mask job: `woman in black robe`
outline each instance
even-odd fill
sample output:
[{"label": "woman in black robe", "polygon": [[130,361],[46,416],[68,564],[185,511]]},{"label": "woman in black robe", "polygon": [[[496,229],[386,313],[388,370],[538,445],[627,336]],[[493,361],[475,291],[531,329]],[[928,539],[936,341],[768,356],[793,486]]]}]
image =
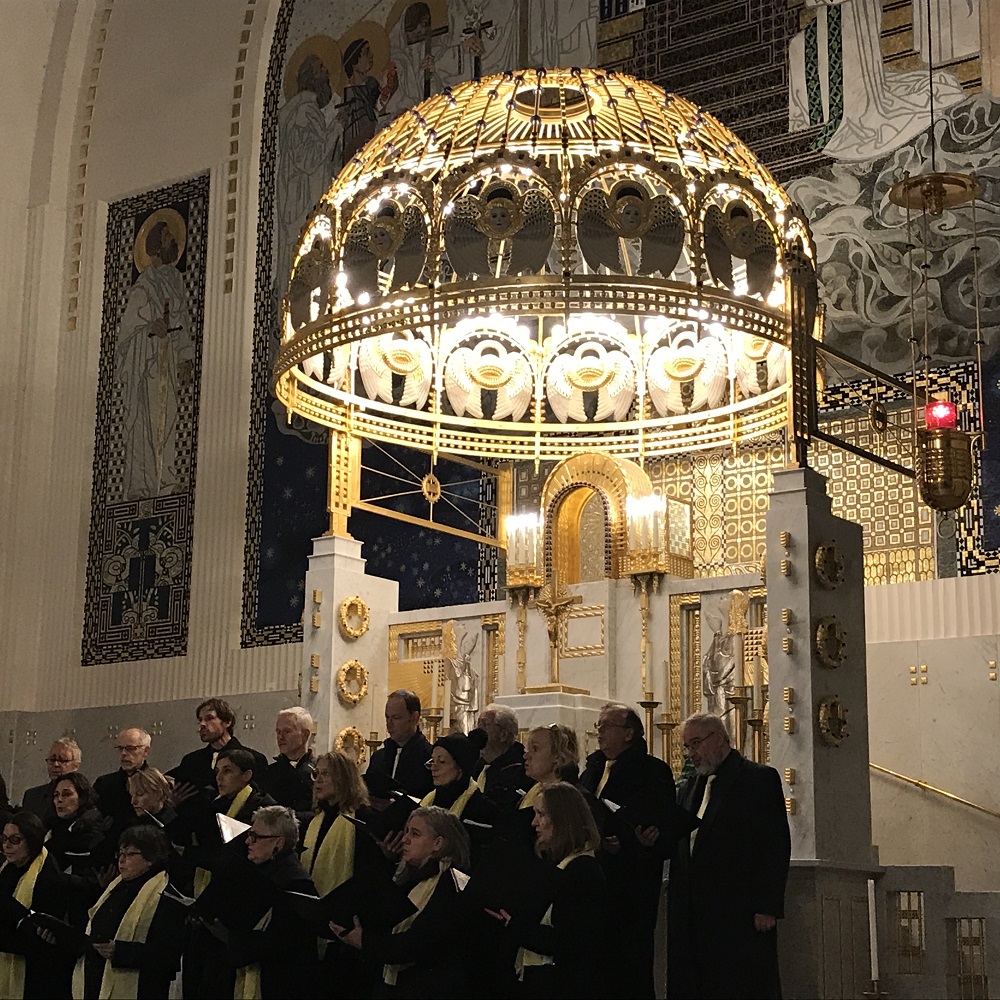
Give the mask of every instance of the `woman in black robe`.
[{"label": "woman in black robe", "polygon": [[97,1000],[106,981],[114,997],[158,998],[167,997],[170,984],[179,969],[184,908],[163,894],[168,882],[166,867],[171,851],[169,842],[162,830],[147,826],[127,828],[120,836],[118,855],[119,877],[110,884],[92,910],[88,933],[92,943],[76,970],[76,993],[82,984],[82,996],[87,1000]]},{"label": "woman in black robe", "polygon": [[40,819],[32,813],[21,811],[14,814],[2,829],[3,864],[0,868],[0,996],[12,998],[53,998],[69,996],[74,955],[34,918],[29,918],[29,911],[62,920],[66,917],[66,894],[64,880],[57,865],[44,846],[45,829]]}]

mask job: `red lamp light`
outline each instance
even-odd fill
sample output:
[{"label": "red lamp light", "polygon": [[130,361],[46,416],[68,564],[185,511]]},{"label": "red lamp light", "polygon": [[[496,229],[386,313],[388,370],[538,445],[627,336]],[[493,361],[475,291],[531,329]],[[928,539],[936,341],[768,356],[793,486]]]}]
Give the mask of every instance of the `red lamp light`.
[{"label": "red lamp light", "polygon": [[946,399],[935,401],[925,408],[925,421],[927,430],[944,429],[955,429],[957,425],[957,409],[956,404]]}]

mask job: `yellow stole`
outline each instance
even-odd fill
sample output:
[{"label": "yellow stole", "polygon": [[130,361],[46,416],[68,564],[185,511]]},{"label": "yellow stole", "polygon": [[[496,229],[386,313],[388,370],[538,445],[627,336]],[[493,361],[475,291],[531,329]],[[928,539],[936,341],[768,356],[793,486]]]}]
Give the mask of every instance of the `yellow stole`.
[{"label": "yellow stole", "polygon": [[[234,1000],[262,1000],[260,969],[259,963],[252,963],[237,969],[234,988]],[[272,909],[268,909],[255,926],[254,931],[265,931],[272,918]]]},{"label": "yellow stole", "polygon": [[[515,959],[515,969],[519,980],[523,981],[525,968],[535,966],[542,966],[555,964],[553,956],[540,954],[520,946]],[[594,851],[588,850],[573,853],[564,858],[558,865],[558,869],[564,869],[575,859],[582,856],[594,857]],[[540,922],[544,926],[552,926],[552,905],[550,904]]]},{"label": "yellow stole", "polygon": [[[123,916],[115,935],[114,941],[145,943],[148,933],[163,891],[169,880],[166,872],[161,872],[151,878],[143,885]],[[117,1000],[121,998],[133,998],[137,995],[140,969],[121,969],[113,967],[112,960],[106,961],[99,994],[100,1000]],[[84,996],[85,974],[85,959],[80,957],[75,967],[73,977],[73,1000],[81,1000]],[[123,881],[119,875],[110,884],[89,912],[90,920],[86,929],[89,936],[94,916],[117,886]]]},{"label": "yellow stole", "polygon": [[[9,998],[20,998],[24,996],[25,974],[25,962],[23,956],[2,952],[0,956],[0,997]],[[48,856],[47,851],[44,846],[17,882],[13,895],[15,901],[26,908],[30,909],[37,878]],[[0,871],[4,870],[10,862],[4,861]]]},{"label": "yellow stole", "polygon": [[525,794],[518,805],[518,809],[528,809],[533,807],[538,796],[542,791],[544,786],[540,782],[536,782]]},{"label": "yellow stole", "polygon": [[[409,929],[426,906],[433,894],[443,873],[450,867],[450,862],[441,861],[439,865],[439,873],[418,883],[408,893],[409,900],[417,907],[416,911],[393,927],[392,934],[399,934]],[[414,963],[403,963],[401,964],[386,964],[383,968],[383,980],[387,985],[396,986],[399,973]]]},{"label": "yellow stole", "polygon": [[[248,783],[234,798],[226,813],[227,817],[235,819],[252,793],[252,786]],[[198,898],[210,882],[212,876],[210,871],[197,866],[194,877],[194,897]]]},{"label": "yellow stole", "polygon": [[[457,817],[461,817],[462,813],[468,802],[474,794],[479,788],[476,782],[470,779],[466,789],[449,808],[449,812]],[[420,805],[423,807],[435,805],[436,789],[426,795],[421,801]]]},{"label": "yellow stole", "polygon": [[356,828],[342,813],[335,818],[317,849],[317,842],[324,817],[322,811],[310,821],[303,841],[304,849],[301,858],[302,865],[310,874],[320,897],[325,895],[349,879],[353,874]]}]

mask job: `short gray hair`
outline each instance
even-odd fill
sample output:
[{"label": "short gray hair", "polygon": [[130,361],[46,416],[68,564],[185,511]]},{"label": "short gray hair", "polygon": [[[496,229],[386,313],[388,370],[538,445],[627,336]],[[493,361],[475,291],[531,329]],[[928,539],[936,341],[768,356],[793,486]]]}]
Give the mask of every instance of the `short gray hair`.
[{"label": "short gray hair", "polygon": [[285,842],[286,848],[294,850],[298,841],[298,825],[293,811],[281,805],[272,805],[259,808],[254,812],[252,822],[259,822],[270,834],[281,837]]},{"label": "short gray hair", "polygon": [[82,750],[76,740],[71,737],[64,736],[53,740],[52,746],[59,746],[63,747],[71,753],[77,762],[82,762]]},{"label": "short gray hair", "polygon": [[704,731],[706,736],[717,733],[723,736],[728,744],[730,736],[721,717],[711,713],[694,713],[686,718],[682,724],[682,730],[691,725],[697,726]]},{"label": "short gray hair", "polygon": [[302,731],[312,733],[314,725],[314,719],[307,710],[300,706],[294,706],[282,710],[277,713],[276,719],[282,716],[290,716],[296,719],[299,726]]},{"label": "short gray hair", "polygon": [[120,731],[118,737],[127,732],[135,732],[139,734],[138,742],[140,746],[147,747],[151,747],[152,738],[150,734],[142,728],[134,726],[127,726]]},{"label": "short gray hair", "polygon": [[519,730],[518,718],[515,712],[508,706],[496,703],[490,703],[483,709],[483,713],[492,713],[496,724],[505,737],[512,742],[516,740]]}]

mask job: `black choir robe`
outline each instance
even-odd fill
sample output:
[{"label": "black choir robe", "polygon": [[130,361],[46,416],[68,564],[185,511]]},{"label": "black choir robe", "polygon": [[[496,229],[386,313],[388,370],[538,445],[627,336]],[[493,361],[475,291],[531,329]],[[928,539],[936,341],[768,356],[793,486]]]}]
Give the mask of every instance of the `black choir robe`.
[{"label": "black choir robe", "polygon": [[485,768],[486,772],[483,791],[486,797],[497,804],[501,809],[516,808],[520,799],[533,782],[526,776],[524,766],[524,745],[516,741],[501,755],[488,764],[481,756],[473,770],[473,776],[477,781]]},{"label": "black choir robe", "polygon": [[[675,786],[670,765],[648,754],[645,742],[640,739],[627,747],[616,759],[600,797],[621,806],[661,814],[660,835],[653,848],[642,847],[629,827],[609,825],[601,831],[604,836],[617,836],[621,845],[616,853],[603,849],[597,854],[607,880],[610,897],[628,902],[616,916],[623,967],[614,985],[615,994],[624,997],[652,998],[654,994],[653,966],[655,945],[654,940],[663,875],[664,862],[674,854],[680,834],[685,825],[685,815],[677,808]],[[600,750],[589,756],[579,782],[583,791],[594,796],[604,773],[607,758]]]},{"label": "black choir robe", "polygon": [[[429,770],[426,765],[431,756],[432,748],[423,733],[418,730],[401,748],[393,739],[387,738],[379,749],[374,752],[366,772],[378,773],[394,779],[408,794],[421,798],[433,789],[433,785]],[[396,765],[397,753],[400,758]]]},{"label": "black choir robe", "polygon": [[[692,851],[689,836],[682,837],[677,858],[671,865],[668,900],[668,972],[667,995],[674,1000],[709,1000],[713,998],[780,998],[776,931],[758,933],[753,925],[756,912],[782,918],[790,854],[790,837],[781,780],[775,769],[754,763],[732,750],[718,769]],[[699,810],[707,778],[696,774],[679,789],[679,803],[693,815]]]}]

